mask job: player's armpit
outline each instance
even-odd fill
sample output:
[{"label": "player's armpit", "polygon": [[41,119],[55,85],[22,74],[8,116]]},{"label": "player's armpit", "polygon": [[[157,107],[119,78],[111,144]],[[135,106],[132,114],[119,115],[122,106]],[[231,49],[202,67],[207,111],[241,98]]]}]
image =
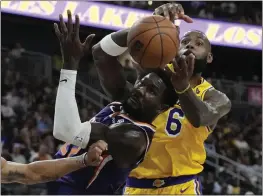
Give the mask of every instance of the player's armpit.
[{"label": "player's armpit", "polygon": [[204,101],[200,100],[195,94],[192,89],[190,89],[184,93],[179,95],[179,98],[180,104],[185,115],[191,124],[195,127],[206,126],[211,126],[213,129],[213,126],[217,123],[219,119],[230,111],[231,107],[231,103],[227,96],[221,92],[214,89],[211,89],[205,93]]},{"label": "player's armpit", "polygon": [[[102,86],[104,91],[113,99],[111,100],[119,100],[123,99],[123,98],[127,92],[127,90],[128,86],[123,72],[123,68],[119,62],[118,60],[118,56],[113,56],[108,54],[104,51],[103,50],[100,43],[97,44],[92,47],[92,51],[94,62],[95,65],[99,76],[100,82]],[[124,29],[126,30],[119,31],[112,34],[111,35],[112,40],[119,46],[122,47],[127,47],[127,39],[128,29]]]},{"label": "player's armpit", "polygon": [[112,156],[114,161],[116,162],[119,167],[125,168],[129,168],[135,164],[143,157],[146,150],[149,144],[149,136],[142,129],[137,126],[133,124],[129,124],[125,123],[127,124],[120,124],[113,127],[108,131],[106,136],[106,140],[108,144],[108,148],[109,152]]}]

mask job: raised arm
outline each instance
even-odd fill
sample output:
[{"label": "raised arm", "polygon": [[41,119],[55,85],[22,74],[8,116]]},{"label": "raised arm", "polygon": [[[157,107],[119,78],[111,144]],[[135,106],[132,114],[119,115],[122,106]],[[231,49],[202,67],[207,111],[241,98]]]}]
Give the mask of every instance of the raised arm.
[{"label": "raised arm", "polygon": [[[70,12],[68,12],[68,28],[64,24],[62,16],[60,16],[60,24],[62,32],[58,29],[58,25],[55,25],[55,30],[58,37],[59,37],[63,60],[64,58],[64,67],[61,71],[59,86],[57,92],[56,102],[55,107],[54,128],[53,133],[54,137],[65,142],[67,142],[83,148],[86,148],[89,142],[90,138],[93,140],[104,140],[108,141],[112,144],[112,139],[119,139],[123,146],[118,145],[117,149],[127,147],[129,143],[133,149],[135,149],[134,156],[136,155],[137,149],[132,146],[137,142],[128,142],[136,140],[132,140],[143,133],[140,133],[129,138],[125,137],[122,134],[127,132],[118,132],[120,135],[114,135],[114,137],[110,136],[116,132],[112,131],[107,132],[109,128],[100,123],[91,122],[87,122],[81,123],[80,119],[77,105],[75,97],[75,88],[78,64],[79,61],[84,52],[84,48],[89,48],[90,36],[86,39],[86,42],[82,45],[77,37],[72,40],[67,37],[72,31],[66,29],[72,29],[72,21]],[[76,17],[75,32],[75,36],[78,35],[79,20],[77,15]],[[114,156],[118,161],[119,159],[115,156],[119,156],[113,151]],[[109,137],[105,138],[105,134],[109,134]],[[135,132],[129,132],[129,130],[125,130],[131,134]],[[72,38],[72,35],[69,37]],[[126,140],[131,139],[128,141]]]},{"label": "raised arm", "polygon": [[81,43],[79,37],[79,17],[77,14],[75,18],[74,32],[73,29],[73,25],[71,12],[68,9],[68,22],[66,26],[61,13],[59,17],[60,23],[60,30],[57,23],[54,24],[54,29],[56,34],[59,39],[63,62],[63,69],[61,71],[60,79],[55,106],[55,110],[54,125],[53,133],[54,137],[65,142],[70,143],[85,149],[89,141],[89,137],[91,128],[90,122],[81,123],[78,110],[77,105],[75,98],[75,88],[77,71],[81,58],[89,51],[91,42],[95,35],[93,34],[87,37],[84,43]]},{"label": "raised arm", "polygon": [[94,141],[101,140],[105,140],[108,144],[109,151],[113,158],[120,167],[125,167],[129,165],[135,164],[139,159],[143,151],[145,151],[147,144],[147,136],[139,127],[129,124],[123,124],[110,128],[100,123],[88,121],[84,123],[81,123],[78,111],[78,109],[75,97],[75,89],[76,77],[77,71],[67,70],[62,70],[61,72],[60,81],[62,81],[66,78],[68,82],[60,82],[58,89],[56,100],[55,110],[54,125],[54,130],[53,135],[58,139],[81,147],[86,148],[88,144],[90,139]]},{"label": "raised arm", "polygon": [[[104,90],[108,95],[112,97],[113,100],[119,100],[123,98],[131,86],[132,84],[126,81],[125,77],[123,75],[123,69],[118,60],[118,57],[124,53],[127,49],[127,36],[130,29],[125,29],[108,35],[103,38],[98,44],[94,45],[92,49],[93,57],[98,73],[101,84]],[[161,15],[167,18],[173,22],[176,19],[181,19],[189,23],[193,23],[192,19],[188,16],[184,14],[183,8],[181,4],[175,3],[167,3],[155,9],[153,15]]]},{"label": "raised arm", "polygon": [[204,97],[204,100],[201,100],[193,91],[190,84],[190,80],[192,76],[193,72],[194,65],[195,59],[194,55],[191,54],[186,57],[184,55],[179,58],[178,62],[176,61],[173,62],[173,67],[175,72],[172,72],[167,66],[166,68],[167,74],[171,74],[171,80],[176,91],[179,97],[179,101],[182,109],[186,117],[189,121],[194,127],[209,126],[212,130],[220,118],[225,115],[230,111],[231,107],[231,103],[227,96],[223,93],[213,88],[207,91]]},{"label": "raised arm", "polygon": [[89,152],[79,156],[67,158],[52,160],[41,161],[33,162],[29,164],[22,164],[13,162],[9,162],[5,160],[5,159],[1,157],[1,183],[13,183],[32,184],[43,183],[55,180],[67,174],[90,165],[94,166],[99,164],[102,159],[101,155],[103,151],[107,149],[107,144],[100,142],[94,144],[93,148],[89,149]]},{"label": "raised arm", "polygon": [[129,89],[132,85],[126,81],[123,71],[123,67],[121,65],[118,60],[119,56],[123,54],[127,49],[127,36],[130,29],[125,29],[120,31],[110,34],[104,37],[100,42],[93,46],[92,51],[94,61],[99,77],[101,85],[106,93],[114,100],[121,100],[129,91]]}]

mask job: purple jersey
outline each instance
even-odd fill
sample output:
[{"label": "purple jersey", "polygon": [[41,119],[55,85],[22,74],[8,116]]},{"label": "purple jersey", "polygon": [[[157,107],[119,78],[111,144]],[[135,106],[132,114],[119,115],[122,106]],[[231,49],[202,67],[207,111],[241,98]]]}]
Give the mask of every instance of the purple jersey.
[{"label": "purple jersey", "polygon": [[[129,173],[135,167],[128,169],[122,169],[117,167],[111,155],[104,155],[103,160],[99,166],[95,167],[90,166],[71,173],[61,178],[54,182],[49,183],[49,194],[69,195],[70,194],[78,195],[87,194],[113,194],[125,181]],[[137,122],[131,119],[122,113],[122,104],[118,102],[113,102],[101,110],[96,116],[90,120],[94,122],[99,122],[109,126],[113,124],[120,123],[132,123],[139,126],[145,133],[148,143],[147,150],[150,144],[150,137],[154,132],[154,128],[150,125],[145,123]],[[62,158],[80,155],[87,151],[71,144],[64,144],[59,151],[55,155],[56,158]],[[142,160],[138,160],[138,163],[134,166],[136,167]]]}]

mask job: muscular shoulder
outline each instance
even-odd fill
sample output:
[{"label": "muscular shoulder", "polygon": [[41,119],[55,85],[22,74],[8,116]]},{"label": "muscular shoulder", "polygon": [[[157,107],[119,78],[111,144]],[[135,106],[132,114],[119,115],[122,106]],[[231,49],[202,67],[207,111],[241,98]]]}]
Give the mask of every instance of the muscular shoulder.
[{"label": "muscular shoulder", "polygon": [[122,123],[123,124],[119,124],[111,126],[106,136],[110,154],[111,154],[114,160],[119,166],[120,167],[129,167],[132,165],[136,164],[143,154],[147,148],[147,137],[142,129],[134,124]]},{"label": "muscular shoulder", "polygon": [[132,145],[143,145],[145,140],[144,135],[144,131],[138,126],[134,124],[126,123],[123,123],[119,124],[115,124],[111,126],[110,125],[110,129],[109,133],[111,138],[112,136],[112,140],[115,140],[121,143],[125,143],[126,144],[130,143]]},{"label": "muscular shoulder", "polygon": [[204,101],[214,107],[220,114],[220,116],[223,116],[229,112],[231,108],[231,102],[227,95],[213,88],[211,89],[210,89],[206,92],[204,97]]}]

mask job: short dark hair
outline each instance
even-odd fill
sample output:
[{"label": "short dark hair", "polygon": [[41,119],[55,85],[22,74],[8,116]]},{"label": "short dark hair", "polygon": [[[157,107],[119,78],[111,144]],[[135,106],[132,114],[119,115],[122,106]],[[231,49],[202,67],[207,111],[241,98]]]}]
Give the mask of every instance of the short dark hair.
[{"label": "short dark hair", "polygon": [[148,74],[150,73],[154,73],[160,77],[166,86],[167,87],[164,92],[163,97],[163,104],[165,104],[171,107],[173,107],[178,101],[178,95],[177,95],[171,82],[171,78],[170,77],[163,69],[159,68],[157,69],[155,69],[141,75],[140,74],[140,78],[142,78]]}]

